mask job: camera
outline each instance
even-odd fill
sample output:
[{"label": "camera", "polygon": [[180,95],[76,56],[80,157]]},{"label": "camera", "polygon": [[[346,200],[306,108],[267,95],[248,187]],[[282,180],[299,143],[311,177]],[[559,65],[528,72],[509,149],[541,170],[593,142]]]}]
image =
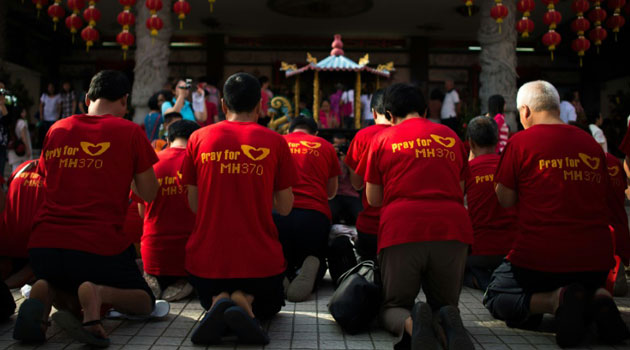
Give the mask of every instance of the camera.
[{"label": "camera", "polygon": [[185,82],[186,85],[185,86],[186,89],[191,90],[192,86],[192,79],[186,79]]},{"label": "camera", "polygon": [[0,89],[0,96],[4,96],[11,95],[11,92],[5,89]]}]

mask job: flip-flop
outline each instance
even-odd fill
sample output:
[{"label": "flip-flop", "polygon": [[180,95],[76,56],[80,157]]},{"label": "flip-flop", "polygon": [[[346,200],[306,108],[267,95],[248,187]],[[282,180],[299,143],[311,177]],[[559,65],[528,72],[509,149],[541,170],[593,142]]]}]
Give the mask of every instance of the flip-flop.
[{"label": "flip-flop", "polygon": [[566,287],[561,291],[560,304],[556,312],[555,317],[557,321],[556,340],[557,344],[561,347],[572,347],[580,344],[586,332],[585,316],[588,299],[586,291],[582,285],[575,283]]},{"label": "flip-flop", "polygon": [[76,341],[93,346],[101,348],[109,347],[110,343],[110,339],[100,337],[86,330],[84,327],[101,324],[101,320],[97,320],[81,323],[72,313],[65,311],[59,311],[52,315],[52,319]]},{"label": "flip-flop", "polygon": [[124,314],[113,309],[109,310],[107,314],[106,313],[106,318],[111,319],[122,319],[134,321],[144,321],[150,319],[159,318],[163,318],[167,316],[170,311],[170,305],[167,301],[163,300],[156,300],[155,304],[154,309],[150,315],[132,315]]},{"label": "flip-flop", "polygon": [[230,299],[224,298],[217,301],[211,309],[206,314],[192,334],[191,339],[193,344],[207,345],[212,344],[217,344],[221,342],[221,338],[226,332],[228,327],[224,318],[224,312],[229,308],[234,307],[235,303]]},{"label": "flip-flop", "polygon": [[630,331],[622,318],[618,309],[612,298],[600,297],[593,300],[591,308],[592,307],[600,341],[604,343],[613,345],[622,343],[626,339],[630,338]]},{"label": "flip-flop", "polygon": [[237,334],[239,343],[265,345],[269,344],[269,338],[256,319],[250,317],[244,309],[238,306],[233,306],[224,311],[224,318],[229,328]]},{"label": "flip-flop", "polygon": [[13,333],[13,339],[28,343],[44,342],[46,339],[46,335],[41,328],[43,323],[48,324],[50,323],[43,321],[45,305],[40,301],[36,299],[27,299],[21,304],[16,321]]}]

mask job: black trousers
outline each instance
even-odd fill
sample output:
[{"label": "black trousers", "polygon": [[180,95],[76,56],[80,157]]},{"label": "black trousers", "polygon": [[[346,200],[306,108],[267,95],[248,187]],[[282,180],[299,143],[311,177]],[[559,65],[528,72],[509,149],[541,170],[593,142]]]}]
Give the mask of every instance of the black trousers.
[{"label": "black trousers", "polygon": [[559,288],[575,283],[582,284],[587,290],[593,292],[597,289],[605,286],[608,271],[597,271],[554,273],[527,269],[512,265],[509,261],[505,260],[494,272],[483,300],[484,305],[496,319],[505,321],[507,326],[519,328],[537,328],[536,322],[540,322],[541,315],[530,314],[530,302],[533,294],[553,291]]},{"label": "black trousers", "polygon": [[354,197],[341,195],[337,195],[331,200],[329,200],[329,205],[331,210],[332,216],[332,220],[333,224],[339,224],[343,220],[345,224],[350,226],[355,225],[359,213],[363,210],[361,200],[359,197]]},{"label": "black trousers", "polygon": [[296,276],[304,261],[309,256],[314,256],[320,259],[320,271],[318,280],[325,274],[326,268],[326,259],[328,244],[328,238],[330,231],[330,221],[326,215],[318,211],[298,208],[294,208],[288,216],[283,216],[276,214],[272,216],[279,232],[279,239],[282,245],[285,258],[287,262],[286,276],[291,280]]},{"label": "black trousers", "polygon": [[359,231],[358,234],[358,238],[355,246],[357,253],[362,261],[370,260],[377,263],[377,235],[363,233]]}]

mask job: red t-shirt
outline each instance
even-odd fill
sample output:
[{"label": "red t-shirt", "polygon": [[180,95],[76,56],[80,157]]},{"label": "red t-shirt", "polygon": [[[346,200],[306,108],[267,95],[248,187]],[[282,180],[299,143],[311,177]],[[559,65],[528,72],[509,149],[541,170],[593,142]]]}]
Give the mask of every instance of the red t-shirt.
[{"label": "red t-shirt", "polygon": [[297,173],[287,143],[282,136],[253,122],[237,122],[223,121],[198,130],[190,137],[183,165],[183,184],[198,186],[198,208],[195,227],[186,245],[186,270],[193,275],[205,278],[260,278],[278,275],[284,271],[285,263],[277,230],[272,218],[273,193],[293,186],[297,179]]},{"label": "red t-shirt", "polygon": [[368,157],[366,182],[384,186],[384,195],[378,237],[378,245],[379,251],[390,246],[413,242],[457,240],[467,244],[472,244],[473,240],[472,226],[467,212],[463,204],[463,194],[460,182],[465,180],[469,173],[467,158],[463,145],[455,133],[446,126],[432,122],[424,118],[412,118],[378,133],[372,140]]},{"label": "red t-shirt", "polygon": [[287,142],[295,164],[297,169],[298,176],[297,181],[292,189],[294,196],[294,208],[315,210],[325,214],[330,220],[332,216],[328,202],[327,187],[329,178],[338,177],[341,173],[341,171],[335,149],[329,142],[322,138],[299,131],[283,136]]},{"label": "red t-shirt", "polygon": [[46,137],[37,172],[45,177],[45,197],[43,205],[36,218],[34,230],[29,241],[29,248],[55,248],[77,250],[100,255],[116,255],[124,251],[131,243],[129,237],[123,233],[122,226],[129,204],[130,185],[134,176],[147,170],[157,161],[157,157],[140,126],[125,119],[109,115],[99,116],[76,115],[57,121],[50,129]]},{"label": "red t-shirt", "polygon": [[198,123],[202,126],[205,126],[210,125],[214,123],[214,116],[218,115],[218,109],[216,104],[212,102],[208,101],[205,101],[205,103],[207,114],[207,118],[205,122],[201,123]]},{"label": "red t-shirt", "polygon": [[472,255],[507,255],[511,248],[516,234],[516,210],[512,208],[503,208],[498,202],[494,186],[494,177],[500,158],[497,154],[490,154],[477,157],[469,162],[471,175],[466,181],[466,190],[468,210],[472,223],[474,234],[474,242],[472,246]]},{"label": "red t-shirt", "polygon": [[628,224],[628,215],[625,209],[625,191],[627,187],[627,179],[621,162],[613,154],[606,153],[607,168],[610,177],[611,187],[611,191],[609,191],[609,201],[611,217],[610,225],[614,228],[614,239],[615,253],[621,257],[625,265],[629,265],[630,255],[630,232]]},{"label": "red t-shirt", "polygon": [[573,125],[537,125],[516,134],[509,141],[502,156],[495,178],[496,182],[517,192],[518,232],[514,245],[507,258],[516,266],[546,272],[601,271],[610,269],[614,264],[611,238],[608,228],[609,215],[606,194],[609,188],[609,178],[605,166],[606,162],[602,148],[590,135]]},{"label": "red t-shirt", "polygon": [[143,232],[143,219],[140,215],[138,209],[138,204],[142,202],[136,194],[130,193],[129,203],[126,214],[123,224],[123,233],[129,238],[130,242],[135,244],[140,243]]},{"label": "red t-shirt", "polygon": [[188,206],[187,187],[181,185],[181,169],[186,152],[184,148],[171,148],[158,153],[159,162],[153,166],[160,185],[157,196],[152,202],[146,204],[144,224],[144,233],[142,237],[141,248],[145,271],[149,274],[163,276],[186,276],[185,261],[186,244],[195,224],[195,215]]},{"label": "red t-shirt", "polygon": [[[387,128],[389,125],[378,124],[362,129],[356,134],[351,142],[344,161],[347,166],[360,176],[365,176],[365,167],[359,170],[359,164],[362,160],[366,163],[367,159],[367,155],[372,138],[379,132]],[[356,227],[359,232],[366,234],[372,234],[376,235],[378,232],[380,212],[380,208],[369,206],[364,188],[362,195],[363,210],[359,214],[356,223]]]},{"label": "red t-shirt", "polygon": [[12,175],[7,193],[5,209],[3,215],[3,229],[0,238],[0,256],[25,258],[28,257],[27,245],[32,231],[34,218],[43,201],[44,196],[43,179],[36,171],[36,164],[31,169],[20,172],[23,168],[36,161],[31,160],[20,165]]}]

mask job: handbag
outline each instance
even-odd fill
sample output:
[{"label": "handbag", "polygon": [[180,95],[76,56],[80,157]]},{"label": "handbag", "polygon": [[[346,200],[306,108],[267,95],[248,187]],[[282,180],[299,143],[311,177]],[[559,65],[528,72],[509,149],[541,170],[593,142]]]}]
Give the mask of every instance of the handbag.
[{"label": "handbag", "polygon": [[373,261],[368,260],[360,263],[343,274],[337,281],[339,286],[334,293],[328,305],[328,309],[335,320],[346,333],[355,334],[368,329],[376,318],[381,307],[382,297],[380,275],[378,268]]},{"label": "handbag", "polygon": [[21,139],[13,137],[12,137],[7,145],[7,149],[15,150],[14,151],[18,157],[24,156],[26,153],[26,148],[24,143]]}]

